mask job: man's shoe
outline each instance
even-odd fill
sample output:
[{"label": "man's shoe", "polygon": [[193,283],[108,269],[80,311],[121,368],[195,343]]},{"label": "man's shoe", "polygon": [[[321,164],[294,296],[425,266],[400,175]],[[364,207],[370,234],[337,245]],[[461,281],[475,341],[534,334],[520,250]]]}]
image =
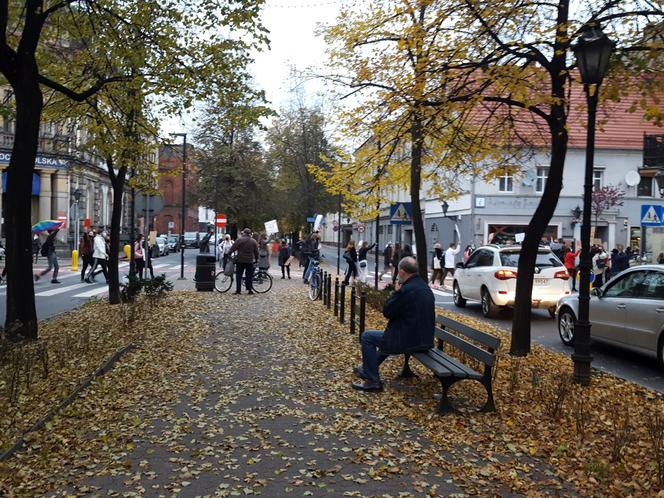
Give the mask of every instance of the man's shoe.
[{"label": "man's shoe", "polygon": [[90,284],[93,282],[88,278],[87,277],[84,281],[89,284]]},{"label": "man's shoe", "polygon": [[251,295],[255,294],[255,292],[251,290],[246,293],[248,294],[253,294]]},{"label": "man's shoe", "polygon": [[55,284],[60,284],[61,282],[55,279],[54,279],[50,281],[52,282],[50,283]]},{"label": "man's shoe", "polygon": [[383,390],[383,386],[381,382],[378,382],[369,380],[365,380],[365,382],[361,383],[353,383],[352,386],[354,389],[366,392],[377,392]]},{"label": "man's shoe", "polygon": [[237,291],[232,294],[238,295],[241,294],[241,291]]},{"label": "man's shoe", "polygon": [[362,367],[353,367],[353,373],[358,377],[365,380],[370,380],[370,379],[365,373]]},{"label": "man's shoe", "polygon": [[39,281],[40,277],[40,276],[35,274],[34,277],[34,281],[37,282]]}]

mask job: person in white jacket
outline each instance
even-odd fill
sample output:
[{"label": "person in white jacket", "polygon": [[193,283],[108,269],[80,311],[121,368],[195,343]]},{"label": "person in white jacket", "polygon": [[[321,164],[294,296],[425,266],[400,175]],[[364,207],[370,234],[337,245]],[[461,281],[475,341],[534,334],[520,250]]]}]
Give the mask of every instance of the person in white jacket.
[{"label": "person in white jacket", "polygon": [[[106,239],[101,230],[99,228],[93,242],[93,253],[94,263],[92,268],[86,279],[87,283],[95,282],[95,276],[100,273],[103,273],[106,280],[108,282],[107,262],[108,258]],[[102,270],[96,270],[99,265]]]},{"label": "person in white jacket", "polygon": [[448,273],[454,276],[456,264],[455,263],[455,257],[460,253],[461,247],[461,242],[460,240],[457,242],[452,242],[444,253],[444,266],[442,274],[442,277],[440,281],[443,286]]}]

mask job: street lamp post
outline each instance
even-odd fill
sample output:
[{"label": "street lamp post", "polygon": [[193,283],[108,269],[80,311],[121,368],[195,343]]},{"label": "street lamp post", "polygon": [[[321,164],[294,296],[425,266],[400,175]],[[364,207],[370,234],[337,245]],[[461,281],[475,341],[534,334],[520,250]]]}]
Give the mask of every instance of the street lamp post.
[{"label": "street lamp post", "polygon": [[588,106],[588,118],[585,175],[582,216],[581,237],[579,305],[578,319],[575,325],[574,351],[572,358],[574,365],[573,383],[589,386],[591,378],[590,329],[589,317],[591,257],[590,252],[590,243],[594,156],[595,127],[599,88],[607,70],[610,57],[615,45],[602,31],[599,26],[591,26],[582,32],[577,43],[573,48],[586,95]]},{"label": "street lamp post", "polygon": [[180,225],[181,231],[180,238],[181,260],[180,276],[178,280],[184,280],[184,257],[185,247],[184,238],[186,214],[186,160],[187,138],[187,133],[174,133],[170,135],[175,137],[179,136],[183,138],[182,168],[182,195],[181,200],[182,204],[181,209],[181,221]]}]

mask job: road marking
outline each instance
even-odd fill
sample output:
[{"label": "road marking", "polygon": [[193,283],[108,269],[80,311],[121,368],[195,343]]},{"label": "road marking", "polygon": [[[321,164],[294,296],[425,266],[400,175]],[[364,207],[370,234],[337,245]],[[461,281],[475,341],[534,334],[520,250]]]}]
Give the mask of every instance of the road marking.
[{"label": "road marking", "polygon": [[50,290],[41,292],[35,294],[36,297],[45,297],[52,296],[63,293],[75,290],[76,289],[88,286],[90,285],[86,283],[80,283],[72,285],[68,286],[60,287]]},{"label": "road marking", "polygon": [[447,291],[436,289],[432,289],[432,292],[437,295],[446,297],[453,296],[453,292],[451,291]]},{"label": "road marking", "polygon": [[108,288],[106,285],[99,288],[96,288],[90,291],[89,291],[74,295],[73,297],[78,298],[88,298],[92,297],[108,292]]},{"label": "road marking", "polygon": [[[180,265],[176,265],[169,268],[171,270],[178,270],[182,267]],[[189,265],[185,265],[181,268],[187,268],[188,266]],[[155,268],[157,267],[152,267]]]},{"label": "road marking", "polygon": [[170,265],[168,264],[159,264],[157,265],[153,265],[153,269],[156,269],[166,267]]}]

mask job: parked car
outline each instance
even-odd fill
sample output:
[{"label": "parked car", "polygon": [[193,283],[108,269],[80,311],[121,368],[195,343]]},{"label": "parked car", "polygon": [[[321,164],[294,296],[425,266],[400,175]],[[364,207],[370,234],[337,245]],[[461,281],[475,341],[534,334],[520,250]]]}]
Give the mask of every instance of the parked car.
[{"label": "parked car", "polygon": [[156,242],[154,253],[153,252],[154,257],[157,257],[169,254],[169,250],[166,238],[163,236],[159,236],[155,238]]},{"label": "parked car", "polygon": [[199,240],[197,232],[185,232],[184,235],[184,243],[185,247],[192,247],[197,248]]},{"label": "parked car", "polygon": [[180,242],[179,240],[180,236],[176,234],[163,234],[161,236],[166,238],[168,247],[169,248],[169,252],[179,252],[180,248]]},{"label": "parked car", "polygon": [[[502,309],[514,306],[516,286],[517,270],[521,250],[520,246],[485,245],[478,248],[473,252],[466,263],[458,263],[453,282],[454,303],[458,307],[464,307],[467,300],[479,301],[482,306],[482,312],[485,317],[495,317]],[[569,275],[561,261],[547,247],[540,247],[537,254],[532,295],[532,307],[547,309],[552,317],[555,317],[556,306],[561,298],[570,294],[568,281]]]},{"label": "parked car", "polygon": [[[664,279],[664,265],[640,265],[625,270],[601,287],[591,289],[589,309],[592,339],[656,358],[664,367]],[[578,295],[571,295],[560,300],[556,313],[560,338],[565,345],[573,345],[575,338],[574,329],[578,314]]]}]

